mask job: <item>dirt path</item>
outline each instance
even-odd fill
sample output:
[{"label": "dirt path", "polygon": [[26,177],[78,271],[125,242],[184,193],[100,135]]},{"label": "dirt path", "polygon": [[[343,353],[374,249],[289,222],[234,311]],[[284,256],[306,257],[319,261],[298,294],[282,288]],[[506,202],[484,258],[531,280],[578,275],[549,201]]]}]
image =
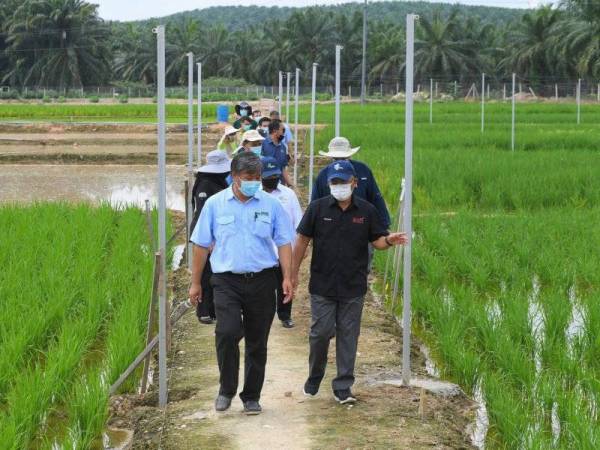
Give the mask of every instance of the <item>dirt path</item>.
[{"label": "dirt path", "polygon": [[[401,342],[397,326],[379,307],[370,293],[367,297],[356,369],[357,381],[354,390],[360,401],[354,406],[340,406],[332,398],[330,383],[335,373],[335,346],[332,340],[327,374],[317,399],[306,399],[301,392],[307,373],[309,309],[306,287],[307,265],[303,268],[304,280],[295,301],[293,315],[297,325],[293,330],[283,329],[276,318],[271,331],[266,379],[262,397],[263,414],[253,417],[243,416],[241,401],[236,397],[230,410],[224,413],[215,413],[213,404],[218,388],[218,373],[214,348],[214,326],[200,325],[193,313],[188,314],[174,328],[172,355],[169,364],[169,404],[164,412],[154,407],[157,392],[152,391],[143,398],[129,398],[135,405],[125,413],[113,417],[111,425],[132,427],[135,431],[133,449],[194,449],[201,448],[262,449],[435,448],[471,448],[465,431],[472,419],[474,404],[461,393],[448,396],[427,393],[423,404],[421,389],[394,386],[394,381],[400,378]],[[425,360],[416,341],[412,347],[414,375],[425,378]],[[183,267],[174,278],[175,298],[184,298],[189,276]]]}]

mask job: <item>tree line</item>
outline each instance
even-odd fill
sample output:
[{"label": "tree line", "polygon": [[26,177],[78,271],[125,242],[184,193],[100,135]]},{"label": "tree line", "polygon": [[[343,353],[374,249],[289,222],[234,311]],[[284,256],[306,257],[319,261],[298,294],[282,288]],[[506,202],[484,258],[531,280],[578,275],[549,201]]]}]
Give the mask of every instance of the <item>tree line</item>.
[{"label": "tree line", "polygon": [[[210,23],[196,14],[191,13],[140,22],[105,22],[98,16],[98,7],[83,0],[3,0],[0,4],[0,79],[3,85],[64,88],[106,85],[117,82],[153,84],[155,80],[156,44],[152,29],[159,23],[167,23],[167,83],[172,86],[185,85],[187,81],[187,53],[192,51],[203,64],[204,77],[235,77],[260,85],[276,85],[278,70],[293,72],[297,66],[305,73],[306,83],[313,62],[319,63],[320,84],[332,83],[334,73],[334,44],[342,44],[342,80],[356,84],[360,82],[362,54],[362,13],[360,7],[312,7],[288,10],[282,16],[263,20],[248,15],[245,28],[238,23],[234,26],[221,22]],[[600,3],[587,0],[564,0],[560,4],[523,12],[479,7],[476,14],[469,7],[415,3],[413,9],[421,15],[416,28],[415,59],[416,81],[425,82],[430,78],[467,82],[478,80],[483,72],[493,79],[508,80],[512,71],[532,83],[552,83],[558,80],[579,78],[600,79]],[[403,14],[397,21],[389,14],[381,14],[380,8],[390,8],[389,3],[374,3],[369,6],[367,69],[369,83],[394,82],[403,78],[405,51],[405,22]]]}]

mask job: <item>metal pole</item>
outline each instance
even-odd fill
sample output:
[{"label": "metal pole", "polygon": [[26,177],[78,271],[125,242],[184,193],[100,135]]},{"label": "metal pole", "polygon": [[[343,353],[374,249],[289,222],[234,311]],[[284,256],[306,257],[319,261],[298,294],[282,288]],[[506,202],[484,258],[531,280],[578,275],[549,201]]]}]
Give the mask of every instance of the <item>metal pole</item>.
[{"label": "metal pole", "polygon": [[191,172],[193,168],[193,158],[194,136],[194,120],[193,116],[194,88],[194,56],[192,52],[187,53],[188,59],[188,172]]},{"label": "metal pole", "polygon": [[340,45],[336,45],[335,50],[335,89],[335,136],[340,136],[340,89],[341,67],[341,51],[343,47]]},{"label": "metal pole", "polygon": [[581,79],[578,79],[577,89],[576,93],[577,107],[577,124],[580,124],[581,112],[580,113],[581,105]]},{"label": "metal pole", "polygon": [[202,154],[203,150],[202,133],[202,63],[197,63],[198,73],[198,140],[197,157],[197,161],[198,167],[202,165]]},{"label": "metal pole", "polygon": [[481,99],[481,133],[485,132],[484,131],[485,121],[485,73],[482,73],[482,78]]},{"label": "metal pole", "polygon": [[506,99],[506,86],[504,82],[503,87],[503,101],[507,100]]},{"label": "metal pole", "polygon": [[513,152],[515,149],[515,95],[516,75],[514,72],[512,75],[512,107],[511,130],[511,148]]},{"label": "metal pole", "polygon": [[279,70],[278,90],[278,111],[280,115],[282,114],[281,107],[282,109],[282,105],[283,85],[283,72]]},{"label": "metal pole", "polygon": [[364,4],[363,13],[363,37],[362,48],[361,87],[361,105],[364,105],[365,101],[366,91],[366,62],[367,40],[367,0],[365,0]]},{"label": "metal pole", "polygon": [[412,254],[411,250],[412,244],[412,166],[413,134],[413,88],[414,66],[414,22],[419,17],[413,14],[408,14],[406,20],[406,85],[405,130],[405,193],[404,224],[408,239],[404,253],[403,298],[403,337],[402,372],[402,381],[405,386],[410,385],[411,372],[410,361],[411,317],[411,284]]},{"label": "metal pole", "polygon": [[295,76],[295,102],[294,135],[294,173],[293,171],[294,186],[297,186],[297,173],[298,151],[298,132],[299,110],[299,99],[300,85],[299,81],[300,77],[300,69],[296,67]]},{"label": "metal pole", "polygon": [[317,68],[318,64],[313,62],[312,79],[312,86],[311,109],[310,141],[309,173],[309,197],[309,202],[312,196],[314,164],[314,154],[315,132],[315,125],[316,103],[316,86]]},{"label": "metal pole", "polygon": [[600,84],[598,84],[597,89],[597,101],[600,102]]},{"label": "metal pole", "polygon": [[161,273],[159,285],[159,407],[164,408],[167,404],[168,389],[167,382],[167,322],[168,318],[167,305],[166,272],[166,124],[165,79],[165,28],[162,24],[155,29],[157,36],[157,109],[158,131],[158,208],[159,218],[158,222],[159,230],[159,251],[161,258]]},{"label": "metal pole", "polygon": [[290,86],[291,72],[287,72],[286,75],[286,111],[285,119],[289,124],[289,119],[290,99]]},{"label": "metal pole", "polygon": [[429,121],[431,125],[433,120],[433,117],[432,113],[433,107],[433,79],[430,78],[430,90],[429,95],[430,99],[429,104]]},{"label": "metal pole", "polygon": [[558,86],[559,85],[555,84],[555,100],[558,101]]},{"label": "metal pole", "polygon": [[190,240],[192,233],[191,225],[193,216],[192,199],[193,178],[191,172],[188,172],[188,178],[184,182],[184,189],[185,193],[184,197],[185,201],[186,234],[186,256],[187,266],[191,271],[192,263],[192,254],[193,248],[192,244]]}]

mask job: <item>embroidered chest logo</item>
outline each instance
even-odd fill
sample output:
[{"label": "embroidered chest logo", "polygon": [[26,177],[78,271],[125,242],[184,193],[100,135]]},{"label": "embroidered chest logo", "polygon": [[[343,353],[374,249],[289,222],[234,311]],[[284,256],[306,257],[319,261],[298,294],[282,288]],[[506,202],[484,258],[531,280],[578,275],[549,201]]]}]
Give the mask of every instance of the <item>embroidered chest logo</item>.
[{"label": "embroidered chest logo", "polygon": [[333,219],[328,217],[324,217],[323,220],[329,222],[333,221]]},{"label": "embroidered chest logo", "polygon": [[365,217],[361,216],[357,217],[353,217],[352,219],[352,223],[357,224],[364,224],[365,222]]},{"label": "embroidered chest logo", "polygon": [[269,216],[269,212],[267,211],[256,211],[254,214],[254,219],[255,221],[259,219],[260,218],[264,217],[268,218]]}]

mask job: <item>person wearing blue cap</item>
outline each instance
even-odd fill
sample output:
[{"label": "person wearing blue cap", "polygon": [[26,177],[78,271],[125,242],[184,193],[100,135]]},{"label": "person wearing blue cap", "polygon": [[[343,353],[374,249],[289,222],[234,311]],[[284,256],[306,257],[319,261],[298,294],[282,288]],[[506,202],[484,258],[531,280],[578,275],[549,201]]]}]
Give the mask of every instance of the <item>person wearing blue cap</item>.
[{"label": "person wearing blue cap", "polygon": [[[289,217],[290,229],[290,233],[295,236],[295,229],[299,224],[302,217],[302,210],[296,193],[291,189],[281,183],[280,179],[282,172],[276,159],[272,157],[261,157],[263,170],[262,173],[262,187],[265,192],[274,197],[279,201]],[[294,328],[294,323],[291,317],[292,302],[283,303],[284,295],[280,290],[277,297],[277,314],[280,321],[284,328]],[[283,274],[280,269],[278,275],[282,281]]]},{"label": "person wearing blue cap", "polygon": [[297,228],[297,237],[293,252],[292,272],[294,284],[298,284],[299,269],[309,243],[313,241],[309,288],[312,319],[309,338],[309,375],[304,387],[305,396],[316,396],[326,369],[329,344],[332,337],[336,336],[336,353],[337,375],[332,384],[335,399],[342,404],[355,402],[356,398],[352,393],[351,388],[354,382],[354,371],[363,305],[367,287],[369,244],[380,250],[385,250],[395,245],[402,245],[408,242],[406,233],[389,233],[375,207],[367,201],[356,195],[358,181],[354,167],[349,161],[341,160],[333,163],[325,168],[330,194],[311,203]]},{"label": "person wearing blue cap", "polygon": [[260,190],[262,165],[259,157],[250,152],[242,152],[231,160],[232,185],[209,198],[204,205],[190,240],[194,243],[191,284],[189,291],[190,302],[195,306],[204,299],[201,281],[209,255],[213,273],[211,278],[216,316],[215,341],[220,377],[220,390],[215,402],[216,411],[224,411],[229,408],[238,388],[240,356],[239,343],[243,336],[245,343],[245,357],[244,386],[240,396],[244,406],[244,412],[249,415],[259,414],[262,410],[259,402],[265,376],[268,338],[275,312],[279,280],[277,272],[279,266],[283,273],[282,289],[286,303],[292,300],[293,290],[291,275],[291,243],[293,239],[287,215],[278,201]]}]

